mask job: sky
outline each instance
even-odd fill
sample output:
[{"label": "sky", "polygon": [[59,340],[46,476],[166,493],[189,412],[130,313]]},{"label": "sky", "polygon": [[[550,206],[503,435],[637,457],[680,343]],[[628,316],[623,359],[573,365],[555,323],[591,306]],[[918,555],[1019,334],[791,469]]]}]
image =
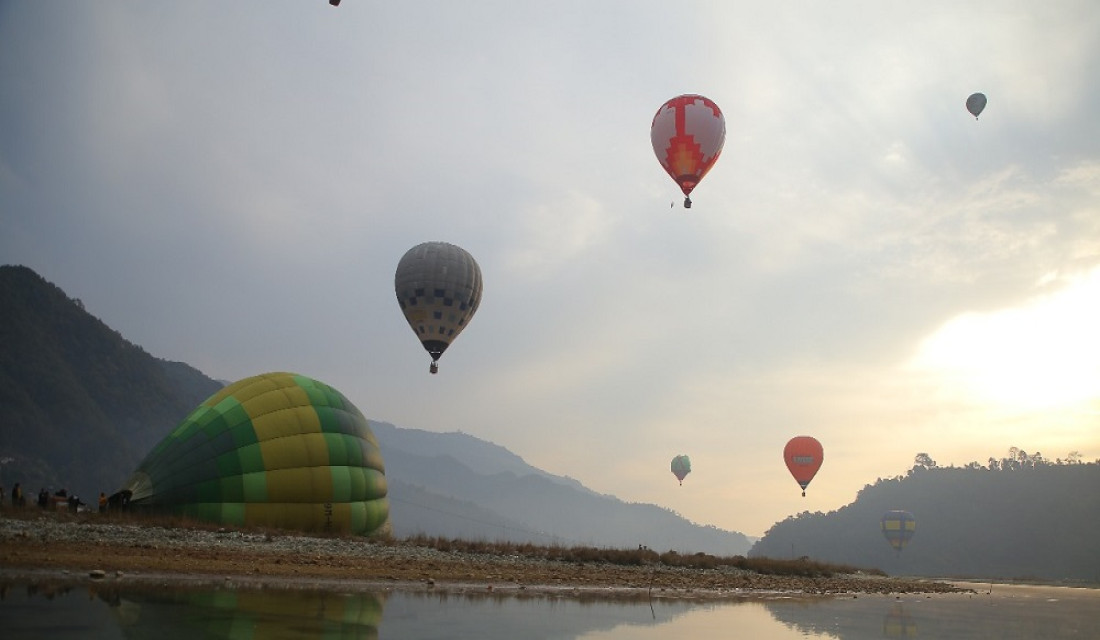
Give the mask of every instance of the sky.
[{"label": "sky", "polygon": [[[104,0],[94,3],[0,1],[0,264],[28,265],[130,341],[159,358],[187,362],[213,378],[231,381],[270,371],[294,371],[336,386],[370,419],[437,432],[461,431],[506,447],[533,465],[630,502],[659,504],[696,522],[757,536],[792,514],[839,509],[877,479],[904,474],[922,451],[944,466],[1003,457],[1012,446],[1053,459],[1078,450],[1087,461],[1100,457],[1100,88],[1100,8],[1094,0],[816,3],[581,1],[402,2],[295,0],[140,2]],[[485,292],[476,315],[430,376],[429,358],[400,313],[393,290],[395,265],[409,248],[426,240],[459,244],[481,264]],[[666,100],[685,93],[705,94],[724,111],[725,149],[684,210],[682,194],[656,161],[649,137],[651,118]],[[804,497],[782,462],[782,446],[796,435],[813,435],[825,446],[824,464]],[[679,487],[668,466],[677,453],[691,456],[693,471]],[[977,121],[963,105],[978,90],[990,101]]]}]

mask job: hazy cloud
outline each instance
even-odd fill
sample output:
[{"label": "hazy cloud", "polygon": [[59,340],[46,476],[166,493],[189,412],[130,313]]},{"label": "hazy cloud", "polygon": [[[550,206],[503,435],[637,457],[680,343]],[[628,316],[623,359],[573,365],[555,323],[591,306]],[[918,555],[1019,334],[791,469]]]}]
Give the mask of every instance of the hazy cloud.
[{"label": "hazy cloud", "polygon": [[[919,450],[946,464],[988,458],[1013,445],[1055,456],[1074,450],[1100,456],[1100,346],[1086,327],[1096,325],[1096,275],[1100,260],[1100,91],[1091,76],[1100,58],[1100,14],[1089,0],[1038,6],[989,1],[938,7],[850,1],[810,6],[635,2],[327,4],[319,1],[286,3],[72,4],[6,3],[0,13],[0,261],[29,265],[153,355],[189,362],[213,377],[231,380],[270,370],[296,370],[341,388],[373,419],[443,431],[459,429],[504,445],[530,462],[625,499],[666,505],[695,520],[756,535],[793,512],[840,507],[876,477],[903,473]],[[478,315],[430,377],[428,361],[393,300],[393,271],[407,248],[430,239],[459,243],[481,263],[486,291]],[[728,127],[725,152],[684,211],[680,194],[652,157],[647,128],[662,101],[688,91],[702,93],[722,107]],[[805,500],[781,464],[782,444],[805,432],[824,441],[827,461]],[[666,467],[678,452],[692,455],[694,472],[680,488]],[[986,92],[990,104],[977,122],[962,106],[973,91]]]}]

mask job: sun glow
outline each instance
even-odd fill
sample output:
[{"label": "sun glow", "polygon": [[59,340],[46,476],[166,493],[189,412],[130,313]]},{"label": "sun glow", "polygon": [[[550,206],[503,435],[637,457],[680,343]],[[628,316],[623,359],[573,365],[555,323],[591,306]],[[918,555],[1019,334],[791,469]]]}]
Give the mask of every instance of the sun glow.
[{"label": "sun glow", "polygon": [[930,371],[945,379],[947,386],[966,392],[980,401],[1016,410],[1043,410],[1081,406],[1100,398],[1100,267],[1082,276],[1069,280],[1066,287],[1056,293],[1035,298],[1025,305],[990,313],[968,313],[949,321],[922,343],[913,364],[919,370]]}]

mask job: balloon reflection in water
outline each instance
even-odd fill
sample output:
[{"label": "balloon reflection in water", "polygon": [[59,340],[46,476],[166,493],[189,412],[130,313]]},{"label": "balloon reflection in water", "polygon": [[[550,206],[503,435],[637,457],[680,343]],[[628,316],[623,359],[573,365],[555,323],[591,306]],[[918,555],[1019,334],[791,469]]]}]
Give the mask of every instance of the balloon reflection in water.
[{"label": "balloon reflection in water", "polygon": [[918,637],[918,630],[917,625],[910,615],[905,612],[903,605],[899,604],[894,604],[883,620],[883,637]]},{"label": "balloon reflection in water", "polygon": [[132,639],[165,640],[165,633],[170,637],[231,638],[235,640],[287,637],[304,638],[343,638],[376,639],[382,619],[384,601],[381,594],[365,592],[341,593],[296,590],[219,588],[215,589],[157,589],[131,587],[127,588],[97,588],[96,595],[109,604],[126,637]]}]

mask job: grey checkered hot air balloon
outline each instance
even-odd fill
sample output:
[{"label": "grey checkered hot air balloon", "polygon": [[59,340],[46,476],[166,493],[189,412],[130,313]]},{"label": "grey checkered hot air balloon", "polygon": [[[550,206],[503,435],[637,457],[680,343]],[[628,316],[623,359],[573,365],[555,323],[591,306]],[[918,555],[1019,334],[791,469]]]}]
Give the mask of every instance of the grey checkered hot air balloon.
[{"label": "grey checkered hot air balloon", "polygon": [[455,245],[444,242],[426,242],[411,248],[400,260],[395,273],[395,291],[398,302],[408,323],[432,358],[430,370],[434,375],[438,370],[438,359],[467,325],[479,306],[482,294],[482,275],[479,265],[467,251]]}]

